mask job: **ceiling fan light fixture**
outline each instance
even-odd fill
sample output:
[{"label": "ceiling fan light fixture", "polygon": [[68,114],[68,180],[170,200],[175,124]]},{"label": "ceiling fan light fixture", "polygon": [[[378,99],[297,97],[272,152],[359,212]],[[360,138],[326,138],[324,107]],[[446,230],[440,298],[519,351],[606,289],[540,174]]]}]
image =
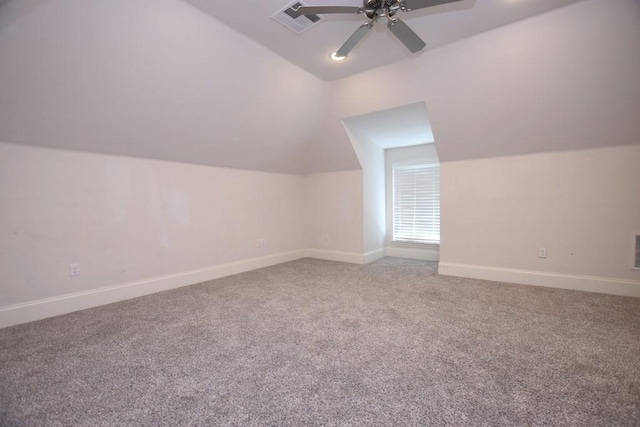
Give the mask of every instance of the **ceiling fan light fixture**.
[{"label": "ceiling fan light fixture", "polygon": [[328,56],[334,61],[335,61],[339,62],[344,60],[348,57],[346,56],[339,56],[337,55],[337,51],[333,52]]},{"label": "ceiling fan light fixture", "polygon": [[309,6],[301,5],[294,11],[299,15],[307,16],[311,15],[334,14],[348,13],[355,14],[364,14],[370,21],[362,24],[346,41],[337,52],[331,54],[330,58],[335,61],[343,61],[349,53],[368,32],[373,26],[375,22],[386,23],[389,30],[411,53],[416,53],[424,48],[426,44],[405,22],[395,16],[398,11],[406,11],[431,7],[462,1],[463,0],[363,0],[363,7],[351,6]]}]

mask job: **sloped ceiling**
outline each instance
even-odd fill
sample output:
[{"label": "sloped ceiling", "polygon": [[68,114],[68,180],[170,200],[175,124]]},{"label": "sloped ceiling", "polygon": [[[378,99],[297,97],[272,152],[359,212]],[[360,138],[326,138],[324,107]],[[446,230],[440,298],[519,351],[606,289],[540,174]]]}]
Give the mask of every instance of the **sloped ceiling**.
[{"label": "sloped ceiling", "polygon": [[348,139],[331,123],[342,119],[420,102],[425,103],[440,161],[454,161],[535,153],[597,148],[640,143],[640,3],[636,0],[588,0],[431,51],[422,61],[404,60],[337,81],[329,109],[326,141],[337,151]]},{"label": "sloped ceiling", "polygon": [[418,145],[434,142],[433,133],[428,118],[425,102],[406,105],[347,118],[344,122],[353,134],[374,144],[381,148],[385,149]]},{"label": "sloped ceiling", "polygon": [[[329,96],[328,84],[276,55],[181,0],[14,0],[0,4],[0,141],[213,165],[255,170],[301,174],[309,170],[307,152],[322,124]],[[352,153],[347,159],[351,166],[358,164]]]},{"label": "sloped ceiling", "polygon": [[[412,57],[328,83],[182,0],[0,0],[0,142],[26,144],[274,172],[304,174],[360,168],[341,121],[347,118],[419,103],[425,106],[441,160],[448,161],[526,153],[640,143],[640,11],[638,0],[585,0]],[[231,2],[235,5],[258,2]]]}]

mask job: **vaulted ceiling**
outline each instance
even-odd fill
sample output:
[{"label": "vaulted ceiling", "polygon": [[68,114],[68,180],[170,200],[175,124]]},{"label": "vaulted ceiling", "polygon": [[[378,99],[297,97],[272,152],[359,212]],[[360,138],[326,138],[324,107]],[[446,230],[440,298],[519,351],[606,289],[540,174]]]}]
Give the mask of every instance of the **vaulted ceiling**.
[{"label": "vaulted ceiling", "polygon": [[[343,64],[329,62],[328,55],[356,28],[361,17],[331,17],[299,36],[269,18],[288,3],[271,0],[235,1],[223,4],[209,0],[0,0],[0,142],[42,146],[256,170],[300,174],[360,168],[342,122],[350,118],[379,135],[397,135],[405,129],[404,118],[380,118],[385,124],[369,122],[379,111],[403,111],[403,106],[421,106],[443,161],[640,143],[640,50],[640,3],[636,0],[468,0],[402,16],[428,43],[427,50],[412,56],[382,29],[369,34]],[[327,0],[313,4],[333,4]]]}]

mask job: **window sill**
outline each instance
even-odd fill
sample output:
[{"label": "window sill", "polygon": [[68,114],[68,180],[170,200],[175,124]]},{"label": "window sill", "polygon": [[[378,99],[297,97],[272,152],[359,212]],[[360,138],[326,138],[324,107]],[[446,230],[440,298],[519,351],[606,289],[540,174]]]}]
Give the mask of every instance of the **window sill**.
[{"label": "window sill", "polygon": [[404,242],[388,242],[386,249],[386,254],[387,256],[403,258],[415,259],[438,262],[439,260],[439,245],[435,244],[410,243]]},{"label": "window sill", "polygon": [[402,247],[415,248],[428,249],[439,250],[440,244],[423,243],[415,242],[389,241],[386,246]]}]

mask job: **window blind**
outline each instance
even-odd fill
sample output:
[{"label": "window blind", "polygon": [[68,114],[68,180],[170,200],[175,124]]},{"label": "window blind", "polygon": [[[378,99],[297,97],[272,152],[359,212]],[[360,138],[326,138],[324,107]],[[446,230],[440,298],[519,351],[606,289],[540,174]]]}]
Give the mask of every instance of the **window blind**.
[{"label": "window blind", "polygon": [[440,169],[439,164],[424,164],[405,166],[393,166],[393,242],[399,242],[434,244],[440,244]]}]

